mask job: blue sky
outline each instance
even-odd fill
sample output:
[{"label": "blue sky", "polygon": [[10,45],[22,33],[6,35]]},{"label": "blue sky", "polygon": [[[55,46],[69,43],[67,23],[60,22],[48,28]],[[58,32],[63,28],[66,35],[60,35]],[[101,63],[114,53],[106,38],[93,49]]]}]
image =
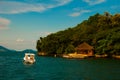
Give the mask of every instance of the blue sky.
[{"label": "blue sky", "polygon": [[82,22],[82,21],[88,19],[90,15],[91,16],[97,13],[103,14],[106,11],[112,14],[120,13],[120,0],[0,0],[0,45],[4,46],[8,48],[18,50],[31,49],[35,49],[36,45],[36,41],[42,36],[42,37],[46,36],[51,33],[52,33],[69,28],[69,27],[73,27]]}]

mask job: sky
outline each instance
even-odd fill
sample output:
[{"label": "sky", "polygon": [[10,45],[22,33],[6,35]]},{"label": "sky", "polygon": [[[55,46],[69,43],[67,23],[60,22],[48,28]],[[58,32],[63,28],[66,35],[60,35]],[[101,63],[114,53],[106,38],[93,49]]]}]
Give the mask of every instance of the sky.
[{"label": "sky", "polygon": [[104,12],[108,12],[113,15],[117,13],[120,13],[120,0],[0,0],[0,45],[6,47],[10,49],[19,50],[32,49],[36,50],[36,44],[37,40],[41,37],[44,37],[50,34],[50,33],[54,33],[58,31],[64,30],[70,27],[74,27],[78,24],[82,22],[84,20],[86,20],[91,16],[97,13],[104,14]]}]

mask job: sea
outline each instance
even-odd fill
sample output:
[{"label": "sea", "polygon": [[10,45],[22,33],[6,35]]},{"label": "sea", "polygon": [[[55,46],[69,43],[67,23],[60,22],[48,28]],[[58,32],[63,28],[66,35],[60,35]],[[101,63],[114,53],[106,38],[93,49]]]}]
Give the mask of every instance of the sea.
[{"label": "sea", "polygon": [[16,52],[17,53],[0,53],[0,80],[120,80],[120,59],[116,59],[102,58],[94,59],[96,58],[78,59],[69,59],[54,57],[41,57],[36,54],[35,55],[36,62],[33,64],[32,65],[28,64],[24,64],[23,61],[24,53],[20,53]]}]

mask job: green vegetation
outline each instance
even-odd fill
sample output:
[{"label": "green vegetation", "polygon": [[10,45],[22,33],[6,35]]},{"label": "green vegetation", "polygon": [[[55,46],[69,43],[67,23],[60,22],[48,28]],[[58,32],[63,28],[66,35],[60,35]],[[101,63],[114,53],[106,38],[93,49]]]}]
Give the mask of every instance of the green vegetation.
[{"label": "green vegetation", "polygon": [[95,52],[95,54],[105,54],[105,53],[109,55],[110,56],[114,54],[119,55],[120,55],[120,14],[118,14],[112,15],[107,12],[106,12],[102,15],[98,13],[93,16],[90,16],[88,20],[86,20],[79,24],[75,27],[66,29],[67,30],[56,32],[51,34],[46,37],[39,37],[41,38],[37,41],[37,45],[36,47],[39,53],[40,52],[44,52],[48,54],[57,54],[70,53],[75,52],[75,47],[77,47],[80,43],[85,42],[86,42],[91,45],[94,46]]}]

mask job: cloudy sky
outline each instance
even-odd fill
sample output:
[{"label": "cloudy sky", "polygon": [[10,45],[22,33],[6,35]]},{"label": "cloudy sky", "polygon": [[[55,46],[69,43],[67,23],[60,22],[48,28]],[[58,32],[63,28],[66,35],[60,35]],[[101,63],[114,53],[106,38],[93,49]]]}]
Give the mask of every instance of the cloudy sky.
[{"label": "cloudy sky", "polygon": [[120,0],[0,0],[0,45],[4,46],[8,48],[18,50],[31,49],[35,49],[36,45],[36,41],[40,38],[38,37],[43,37],[51,33],[52,33],[69,28],[69,27],[73,27],[80,23],[81,22],[86,19],[88,19],[88,17],[98,13],[102,14],[107,11],[108,12],[112,14],[120,13]]}]

